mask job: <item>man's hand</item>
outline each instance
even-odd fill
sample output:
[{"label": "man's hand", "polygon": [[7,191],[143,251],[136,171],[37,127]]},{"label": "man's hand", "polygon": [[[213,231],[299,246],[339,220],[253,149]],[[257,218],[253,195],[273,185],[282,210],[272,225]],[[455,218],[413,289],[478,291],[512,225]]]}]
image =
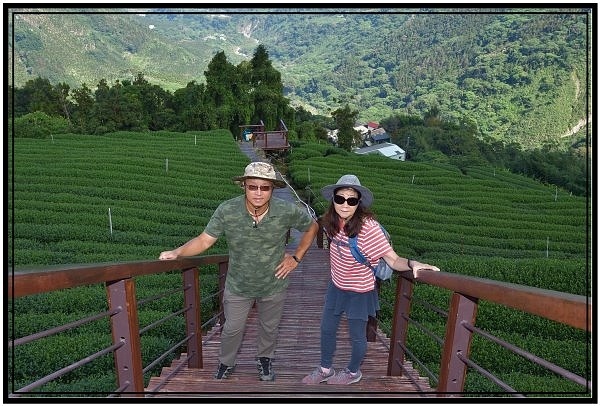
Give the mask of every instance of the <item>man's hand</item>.
[{"label": "man's hand", "polygon": [[283,261],[276,267],[276,271],[275,276],[279,279],[284,279],[298,266],[298,262],[289,254],[285,254]]}]

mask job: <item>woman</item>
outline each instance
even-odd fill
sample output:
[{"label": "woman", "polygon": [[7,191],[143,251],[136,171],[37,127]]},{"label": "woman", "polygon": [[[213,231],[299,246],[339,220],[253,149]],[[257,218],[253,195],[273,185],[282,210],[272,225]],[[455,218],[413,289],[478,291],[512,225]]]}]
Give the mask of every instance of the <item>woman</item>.
[{"label": "woman", "polygon": [[[375,317],[379,308],[379,304],[373,271],[368,267],[356,261],[352,255],[348,243],[348,236],[358,235],[358,246],[373,266],[382,258],[393,268],[399,271],[412,271],[416,278],[419,270],[424,269],[439,271],[437,267],[398,256],[389,243],[369,208],[373,201],[373,195],[369,189],[361,185],[359,179],[354,175],[348,174],[341,177],[336,184],[326,186],[320,190],[323,197],[332,202],[322,219],[322,224],[330,240],[330,254],[331,278],[326,295],[321,324],[321,357],[320,366],[301,380],[306,384],[317,384],[322,382],[345,385],[357,382],[362,378],[360,367],[367,349],[366,328],[369,316]],[[342,313],[346,313],[351,341],[351,357],[346,367],[336,372],[332,366],[336,348],[337,332]]]}]

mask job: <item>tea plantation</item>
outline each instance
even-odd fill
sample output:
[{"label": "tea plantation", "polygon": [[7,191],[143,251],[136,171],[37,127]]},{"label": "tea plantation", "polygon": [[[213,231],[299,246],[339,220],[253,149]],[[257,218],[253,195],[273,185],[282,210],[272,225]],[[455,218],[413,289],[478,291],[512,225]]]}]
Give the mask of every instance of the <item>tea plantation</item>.
[{"label": "tea plantation", "polygon": [[[241,174],[249,160],[242,152],[229,131],[175,133],[113,133],[101,136],[56,134],[43,139],[10,138],[8,145],[8,263],[16,270],[42,269],[46,266],[157,259],[161,251],[174,248],[200,233],[218,203],[242,192],[230,179]],[[582,295],[591,296],[591,205],[585,198],[570,195],[567,191],[492,167],[473,167],[461,172],[453,166],[395,161],[383,157],[354,155],[323,144],[295,144],[286,159],[274,162],[302,197],[321,215],[329,203],[322,200],[318,189],[351,172],[374,192],[373,212],[391,234],[397,254],[437,265],[445,271]],[[589,340],[585,333],[489,305],[481,305],[477,322],[489,331],[590,379]],[[9,336],[20,337],[106,309],[105,294],[101,287],[87,287],[20,299],[9,304]],[[8,379],[16,389],[36,378],[108,344],[107,324],[100,324],[16,353]],[[532,370],[477,341],[488,366],[505,365],[501,378],[520,383],[525,391],[576,391],[543,371]],[[50,386],[54,390],[110,391],[114,389],[111,360],[95,363]],[[180,335],[182,326],[175,322],[144,338],[144,361],[152,360]],[[139,296],[149,296],[181,284],[178,275],[147,276],[138,289]],[[442,307],[447,307],[448,294],[420,285],[417,294]],[[140,310],[140,321],[157,318],[177,307],[175,302]],[[433,369],[439,360],[439,351],[423,342],[418,350]],[[495,390],[475,377],[468,377],[469,391]],[[443,335],[443,322],[422,314],[424,324]],[[207,254],[227,253],[226,241],[219,241]],[[208,278],[202,289],[214,289],[215,281]],[[390,300],[391,291],[384,289],[382,298]],[[384,310],[383,318],[390,318],[389,310]]]}]

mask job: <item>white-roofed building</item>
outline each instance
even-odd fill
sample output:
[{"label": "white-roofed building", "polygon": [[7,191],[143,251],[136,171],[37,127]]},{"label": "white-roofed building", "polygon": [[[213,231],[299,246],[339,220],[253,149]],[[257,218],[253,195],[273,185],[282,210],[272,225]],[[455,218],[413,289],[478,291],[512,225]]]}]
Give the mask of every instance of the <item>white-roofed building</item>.
[{"label": "white-roofed building", "polygon": [[361,148],[355,150],[352,152],[359,154],[379,154],[389,158],[398,160],[405,161],[406,157],[405,151],[395,144],[387,142],[385,142]]}]

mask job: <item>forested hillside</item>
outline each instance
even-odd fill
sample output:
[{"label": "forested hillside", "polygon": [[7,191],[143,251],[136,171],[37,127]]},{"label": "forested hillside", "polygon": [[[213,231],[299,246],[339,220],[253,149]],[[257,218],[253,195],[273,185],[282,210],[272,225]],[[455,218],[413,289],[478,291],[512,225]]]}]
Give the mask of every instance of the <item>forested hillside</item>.
[{"label": "forested hillside", "polygon": [[519,144],[525,148],[548,146],[565,148],[585,142],[590,132],[587,122],[591,97],[590,62],[592,9],[431,9],[335,9],[324,11],[289,9],[152,10],[148,9],[125,10],[120,14],[114,9],[98,12],[52,9],[20,10],[8,16],[9,56],[14,62],[14,73],[9,62],[9,73],[18,87],[39,76],[55,84],[63,82],[76,89],[84,84],[94,89],[103,78],[110,84],[117,80],[132,80],[140,72],[150,82],[171,91],[182,88],[193,81],[203,84],[208,63],[221,50],[234,65],[249,60],[258,44],[266,46],[275,67],[281,74],[285,94],[292,102],[314,113],[326,115],[347,103],[359,113],[358,119],[378,121],[397,113],[422,115],[436,107],[444,119],[466,123],[476,129],[479,137]]}]

